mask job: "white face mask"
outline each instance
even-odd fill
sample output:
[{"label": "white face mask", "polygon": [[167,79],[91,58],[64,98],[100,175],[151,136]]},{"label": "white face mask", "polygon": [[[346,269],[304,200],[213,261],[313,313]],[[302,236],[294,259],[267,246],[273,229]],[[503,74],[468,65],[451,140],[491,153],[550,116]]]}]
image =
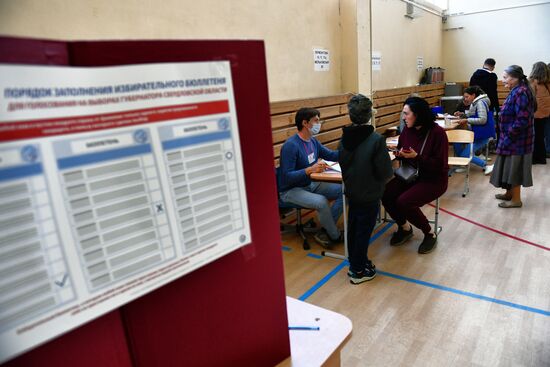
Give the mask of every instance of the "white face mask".
[{"label": "white face mask", "polygon": [[314,126],[308,130],[313,134],[311,135],[315,135],[319,133],[321,128],[321,123],[317,123],[312,125]]}]

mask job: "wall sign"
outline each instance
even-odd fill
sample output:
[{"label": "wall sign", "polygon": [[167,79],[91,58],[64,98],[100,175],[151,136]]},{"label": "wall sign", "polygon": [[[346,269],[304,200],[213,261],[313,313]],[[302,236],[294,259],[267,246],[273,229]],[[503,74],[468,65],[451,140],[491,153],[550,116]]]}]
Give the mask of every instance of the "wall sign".
[{"label": "wall sign", "polygon": [[417,56],[417,61],[416,65],[417,71],[422,71],[424,68],[423,57],[421,56]]},{"label": "wall sign", "polygon": [[329,50],[320,48],[314,48],[313,50],[314,70],[317,71],[329,71],[330,69],[330,59]]},{"label": "wall sign", "polygon": [[381,54],[382,53],[373,51],[372,54],[372,70],[375,71],[380,71],[381,69]]}]

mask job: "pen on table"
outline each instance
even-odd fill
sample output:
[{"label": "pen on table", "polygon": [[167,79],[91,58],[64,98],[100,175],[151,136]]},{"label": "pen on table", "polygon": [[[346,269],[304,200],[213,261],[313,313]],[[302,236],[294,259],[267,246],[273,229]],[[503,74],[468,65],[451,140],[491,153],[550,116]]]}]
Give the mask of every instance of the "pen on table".
[{"label": "pen on table", "polygon": [[320,327],[316,326],[289,326],[288,329],[291,330],[320,330]]}]

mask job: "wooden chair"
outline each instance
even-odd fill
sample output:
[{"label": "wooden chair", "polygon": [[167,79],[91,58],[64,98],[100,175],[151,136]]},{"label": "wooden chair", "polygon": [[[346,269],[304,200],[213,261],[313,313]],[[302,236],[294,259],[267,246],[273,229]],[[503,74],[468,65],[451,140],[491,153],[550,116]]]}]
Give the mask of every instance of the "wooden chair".
[{"label": "wooden chair", "polygon": [[449,143],[456,143],[469,144],[469,157],[458,157],[452,156],[448,157],[448,162],[449,166],[454,166],[466,168],[465,177],[464,191],[461,197],[465,197],[469,191],[469,166],[473,156],[473,150],[474,132],[467,130],[449,130],[446,131]]}]

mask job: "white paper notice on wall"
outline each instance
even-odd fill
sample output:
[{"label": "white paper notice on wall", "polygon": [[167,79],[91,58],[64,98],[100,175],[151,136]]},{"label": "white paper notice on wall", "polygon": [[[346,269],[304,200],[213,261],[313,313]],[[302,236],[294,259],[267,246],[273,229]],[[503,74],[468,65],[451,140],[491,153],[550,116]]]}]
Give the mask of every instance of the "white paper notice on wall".
[{"label": "white paper notice on wall", "polygon": [[329,71],[330,69],[330,61],[329,50],[320,48],[313,48],[314,68],[315,71]]},{"label": "white paper notice on wall", "polygon": [[377,71],[381,70],[381,53],[379,52],[372,52],[372,69],[373,71]]},{"label": "white paper notice on wall", "polygon": [[421,56],[417,56],[417,71],[420,71],[424,69],[423,57]]},{"label": "white paper notice on wall", "polygon": [[0,305],[0,363],[104,314],[251,242],[245,186],[230,65],[225,61],[151,64],[94,68],[0,65],[0,183]]}]

